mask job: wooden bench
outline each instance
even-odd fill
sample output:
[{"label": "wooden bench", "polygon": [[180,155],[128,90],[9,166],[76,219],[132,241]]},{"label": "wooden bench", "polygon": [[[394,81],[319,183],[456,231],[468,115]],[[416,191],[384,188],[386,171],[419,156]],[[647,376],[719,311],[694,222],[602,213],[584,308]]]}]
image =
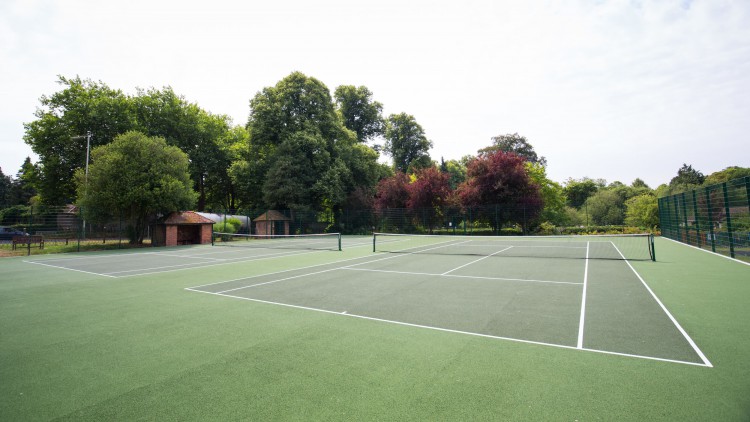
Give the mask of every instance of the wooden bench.
[{"label": "wooden bench", "polygon": [[44,240],[43,236],[37,235],[33,235],[29,236],[14,236],[12,239],[12,250],[16,250],[17,245],[25,245],[25,247],[30,248],[32,244],[41,249],[45,248],[44,247]]}]

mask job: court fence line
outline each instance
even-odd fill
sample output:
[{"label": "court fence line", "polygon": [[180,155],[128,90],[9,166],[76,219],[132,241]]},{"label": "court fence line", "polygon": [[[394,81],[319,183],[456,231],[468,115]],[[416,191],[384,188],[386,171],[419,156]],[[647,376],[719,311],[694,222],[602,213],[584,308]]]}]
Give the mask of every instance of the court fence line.
[{"label": "court fence line", "polygon": [[665,197],[658,199],[661,232],[664,237],[719,254],[750,263],[750,177],[746,176],[719,184],[711,185]]}]

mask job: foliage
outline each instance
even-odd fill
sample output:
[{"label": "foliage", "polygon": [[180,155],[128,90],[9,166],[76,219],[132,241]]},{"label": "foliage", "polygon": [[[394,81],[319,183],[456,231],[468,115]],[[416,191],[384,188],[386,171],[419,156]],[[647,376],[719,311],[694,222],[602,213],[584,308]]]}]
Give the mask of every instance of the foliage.
[{"label": "foliage", "polygon": [[223,115],[214,115],[203,110],[195,104],[187,102],[184,97],[178,95],[168,86],[161,90],[151,89],[147,91],[139,90],[137,97],[131,99],[137,124],[133,127],[149,136],[156,136],[164,138],[168,144],[177,146],[189,156],[189,169],[195,190],[199,193],[197,210],[202,211],[206,208],[209,196],[217,199],[218,204],[233,202],[233,188],[228,173],[232,156],[230,151],[234,138],[230,136],[230,119]]},{"label": "foliage", "polygon": [[657,227],[659,223],[658,202],[656,197],[652,194],[645,193],[628,199],[625,203],[626,210],[625,217],[625,225],[648,228]]},{"label": "foliage", "polygon": [[36,121],[24,124],[25,130],[24,140],[39,157],[40,173],[37,188],[44,204],[61,205],[71,202],[75,197],[75,185],[73,176],[76,169],[85,167],[87,145],[86,132],[91,132],[91,147],[105,144],[111,141],[116,135],[132,128],[134,123],[129,100],[121,91],[112,89],[102,82],[95,82],[89,79],[83,80],[78,77],[71,79],[60,76],[58,82],[64,89],[49,96],[41,96],[41,106],[35,113]]},{"label": "foliage", "polygon": [[598,182],[586,177],[585,178],[578,180],[570,178],[565,182],[564,191],[568,205],[575,208],[579,208],[584,205],[587,199],[595,193],[601,187],[603,187],[604,183]]},{"label": "foliage", "polygon": [[[458,189],[458,195],[463,206],[489,205],[498,205],[503,212],[492,219],[485,215],[486,220],[501,224],[532,221],[540,215],[543,207],[543,201],[540,191],[540,187],[530,178],[525,165],[526,160],[517,154],[500,151],[482,155],[471,161],[467,168],[467,180]],[[517,213],[523,209],[523,216]]]},{"label": "foliage", "polygon": [[544,206],[541,216],[542,222],[548,222],[554,225],[564,225],[568,221],[565,209],[565,195],[562,186],[555,182],[547,178],[545,167],[538,163],[526,162],[526,170],[533,183],[539,186]]},{"label": "foliage", "polygon": [[609,189],[601,189],[587,199],[585,205],[586,211],[590,219],[590,224],[601,225],[622,225],[624,220],[624,199],[616,191]]},{"label": "foliage", "polygon": [[736,166],[732,166],[726,168],[722,170],[711,174],[705,178],[704,183],[705,186],[717,184],[741,178],[750,176],[750,168],[745,168]]},{"label": "foliage", "polygon": [[78,205],[82,207],[85,217],[94,221],[106,221],[119,216],[129,221],[130,243],[142,243],[148,221],[158,215],[191,208],[194,204],[197,196],[191,187],[187,155],[175,146],[169,146],[163,138],[149,137],[139,132],[132,131],[116,137],[112,143],[95,148],[92,152],[92,161],[88,178],[80,168],[76,173]]},{"label": "foliage", "polygon": [[365,86],[356,87],[351,85],[343,85],[336,88],[334,96],[345,127],[355,132],[359,142],[366,142],[377,136],[383,135],[385,123],[382,114],[383,107],[381,103],[372,100],[372,92]]},{"label": "foliage", "polygon": [[520,135],[517,133],[494,136],[492,137],[493,145],[479,150],[479,154],[489,154],[497,151],[512,152],[523,157],[528,161],[534,164],[538,164],[542,166],[546,166],[547,162],[545,157],[539,157],[532,146],[525,137]]},{"label": "foliage", "polygon": [[392,157],[393,161],[393,168],[397,171],[406,172],[413,168],[423,168],[431,165],[431,160],[429,156],[429,150],[432,146],[432,142],[427,139],[423,129],[416,121],[414,117],[405,113],[391,114],[388,118],[386,124],[385,136],[386,140],[384,151]]},{"label": "foliage", "polygon": [[467,163],[475,157],[469,156],[465,156],[458,160],[453,159],[446,161],[441,158],[440,171],[448,174],[450,187],[454,190],[458,188],[458,186],[466,180]]},{"label": "foliage", "polygon": [[670,188],[670,194],[674,194],[691,190],[698,187],[704,183],[705,177],[700,171],[693,169],[691,165],[684,164],[678,171],[676,176],[670,180],[669,186]]},{"label": "foliage", "polygon": [[389,208],[406,208],[407,202],[409,198],[409,194],[408,185],[410,181],[409,176],[402,172],[397,172],[391,177],[383,179],[378,183],[374,205],[376,210],[381,210]]},{"label": "foliage", "polygon": [[0,167],[0,210],[1,210],[12,205],[11,198],[12,179],[10,175],[6,176]]},{"label": "foliage", "polygon": [[229,172],[244,206],[255,207],[280,207],[307,210],[330,210],[340,208],[354,193],[369,189],[375,184],[382,173],[381,166],[377,163],[378,155],[372,148],[358,142],[355,133],[345,127],[341,114],[337,113],[327,87],[315,78],[308,77],[299,72],[294,72],[271,87],[265,88],[251,100],[251,112],[247,127],[250,139],[247,151],[241,155],[241,161],[234,163]]}]

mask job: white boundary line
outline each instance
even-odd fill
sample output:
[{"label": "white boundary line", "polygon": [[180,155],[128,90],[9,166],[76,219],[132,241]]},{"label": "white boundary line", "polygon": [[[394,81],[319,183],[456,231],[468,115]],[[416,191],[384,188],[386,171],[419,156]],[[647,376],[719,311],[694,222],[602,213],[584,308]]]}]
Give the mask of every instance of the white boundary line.
[{"label": "white boundary line", "polygon": [[[628,260],[624,260],[643,285],[662,309],[693,349],[707,367],[714,367],[688,334],[681,326],[673,316],[640,275],[633,267]],[[619,254],[624,257],[616,245],[613,245]]]},{"label": "white boundary line", "polygon": [[724,255],[711,251],[692,245],[668,238],[667,237],[659,236],[662,239],[668,240],[675,243],[695,249],[707,253],[736,262],[742,264],[750,266],[750,262],[746,262],[741,260]]},{"label": "white boundary line", "polygon": [[188,291],[213,295],[267,304],[287,307],[304,310],[320,312],[335,315],[404,326],[433,330],[443,332],[466,335],[499,340],[503,340],[520,343],[553,347],[571,350],[576,350],[641,359],[703,367],[711,366],[699,363],[662,358],[600,350],[584,348],[579,348],[572,346],[506,337],[471,332],[404,322],[384,319],[348,313],[348,311],[335,311],[323,309],[283,303],[226,294],[209,292],[192,288],[186,288]]},{"label": "white boundary line", "polygon": [[65,267],[53,265],[40,262],[30,261],[22,261],[24,262],[32,264],[44,266],[59,269],[70,271],[78,272],[87,274],[100,276],[112,278],[117,278],[116,276],[100,273],[91,272],[87,271],[81,270]]},{"label": "white boundary line", "polygon": [[579,323],[578,336],[577,349],[583,349],[583,339],[584,335],[585,315],[586,304],[587,290],[587,283],[589,263],[589,242],[587,242],[586,250],[586,254],[584,274],[582,294],[581,305],[580,318]]}]

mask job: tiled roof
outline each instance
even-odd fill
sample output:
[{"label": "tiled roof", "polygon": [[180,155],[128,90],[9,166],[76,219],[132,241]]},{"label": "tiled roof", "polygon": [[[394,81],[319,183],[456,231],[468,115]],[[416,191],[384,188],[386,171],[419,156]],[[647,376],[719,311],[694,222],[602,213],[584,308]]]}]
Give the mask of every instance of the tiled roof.
[{"label": "tiled roof", "polygon": [[290,217],[287,217],[278,211],[274,210],[269,210],[253,220],[254,222],[263,221],[291,221]]},{"label": "tiled roof", "polygon": [[194,212],[190,211],[183,212],[174,212],[170,214],[163,219],[162,224],[176,225],[181,224],[214,224],[214,221],[204,217]]}]

